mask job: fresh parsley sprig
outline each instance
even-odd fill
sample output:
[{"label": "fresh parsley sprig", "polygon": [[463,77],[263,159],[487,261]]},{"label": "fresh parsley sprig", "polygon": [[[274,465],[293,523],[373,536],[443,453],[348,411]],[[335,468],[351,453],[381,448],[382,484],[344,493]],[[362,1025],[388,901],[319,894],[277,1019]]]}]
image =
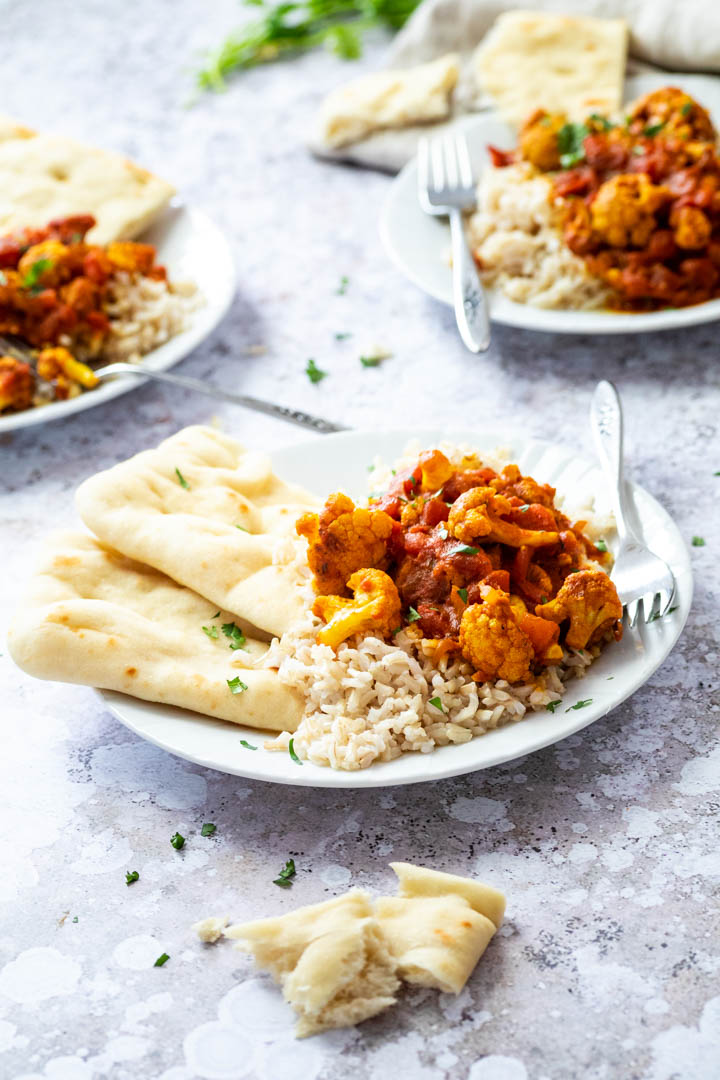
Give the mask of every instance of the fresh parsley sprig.
[{"label": "fresh parsley sprig", "polygon": [[296,874],[296,867],[293,859],[289,858],[277,878],[272,881],[277,886],[283,888],[288,888],[292,886],[292,880]]}]

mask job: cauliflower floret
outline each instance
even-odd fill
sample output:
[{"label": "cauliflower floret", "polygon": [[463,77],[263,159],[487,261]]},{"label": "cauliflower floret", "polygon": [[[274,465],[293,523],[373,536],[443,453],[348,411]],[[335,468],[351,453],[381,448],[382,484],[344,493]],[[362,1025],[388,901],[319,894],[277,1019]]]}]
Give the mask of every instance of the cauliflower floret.
[{"label": "cauliflower floret", "polygon": [[58,240],[48,239],[29,247],[22,256],[18,264],[18,269],[24,284],[28,283],[35,288],[44,288],[57,286],[71,275],[67,268],[67,264],[70,258],[69,248]]},{"label": "cauliflower floret", "polygon": [[644,173],[618,175],[606,181],[601,185],[591,206],[592,227],[609,246],[623,248],[631,246],[640,248],[645,247],[657,225],[654,215],[659,208],[669,200],[670,194],[666,188],[652,184]]},{"label": "cauliflower floret", "polygon": [[0,411],[10,408],[20,411],[31,407],[35,383],[35,379],[30,365],[10,356],[0,356]]},{"label": "cauliflower floret", "polygon": [[640,97],[630,111],[631,123],[631,131],[639,133],[653,133],[663,135],[673,135],[685,139],[690,138],[714,143],[716,135],[709,113],[689,95],[679,88],[673,87],[664,87]]},{"label": "cauliflower floret", "polygon": [[55,380],[61,373],[74,382],[78,383],[86,389],[92,389],[98,384],[98,377],[92,369],[74,358],[67,348],[59,346],[44,348],[39,355],[37,365],[37,370],[40,377],[49,381]]},{"label": "cauliflower floret", "polygon": [[317,642],[334,648],[354,634],[371,631],[379,637],[388,636],[401,624],[401,603],[397,588],[390,577],[381,570],[366,568],[355,572],[348,580],[347,586],[354,593],[352,601],[339,596],[319,595],[313,604],[313,613],[326,621],[327,625],[320,630],[317,636]]},{"label": "cauliflower floret", "polygon": [[156,253],[155,246],[129,241],[116,241],[108,244],[106,251],[108,259],[114,268],[130,273],[137,272],[145,275],[152,269]]},{"label": "cauliflower floret", "polygon": [[673,236],[678,247],[689,250],[703,249],[710,239],[712,228],[710,220],[702,210],[696,207],[688,206],[683,206],[672,210],[670,217],[670,224],[673,229]]},{"label": "cauliflower floret", "polygon": [[538,504],[554,510],[554,501],[556,489],[547,484],[541,485],[531,477],[522,475],[517,465],[509,464],[503,468],[502,472],[497,478],[490,481],[490,485],[499,493],[506,495],[514,495],[522,499],[527,504]]},{"label": "cauliflower floret", "polygon": [[566,116],[562,114],[550,114],[539,108],[528,119],[521,130],[519,140],[522,157],[543,172],[558,170],[561,166],[557,135],[567,122]]},{"label": "cauliflower floret", "polygon": [[335,594],[341,596],[346,593],[346,581],[356,570],[369,567],[382,568],[387,561],[387,543],[394,527],[393,519],[383,511],[357,508],[349,497],[341,493],[331,494],[320,514],[307,513],[301,516],[296,523],[296,532],[308,540],[308,563],[314,574],[314,586],[316,593],[323,595]]},{"label": "cauliflower floret", "polygon": [[463,613],[460,625],[460,645],[463,656],[475,667],[477,678],[482,681],[505,679],[511,683],[527,681],[530,677],[530,665],[536,656],[531,641],[518,625],[508,596],[499,590],[489,587],[486,592],[482,602],[468,606]]},{"label": "cauliflower floret", "polygon": [[557,531],[532,530],[522,528],[514,523],[501,520],[500,514],[510,514],[513,508],[507,497],[497,494],[493,487],[476,487],[464,492],[451,507],[448,520],[449,532],[457,539],[467,544],[480,539],[502,543],[515,547],[526,546],[534,548],[558,543],[559,537]]},{"label": "cauliflower floret", "polygon": [[608,576],[602,571],[581,570],[568,575],[555,598],[546,604],[536,605],[535,614],[559,624],[569,619],[570,625],[565,638],[566,645],[574,649],[582,649],[611,633],[618,641],[622,635],[622,607],[615,586]]},{"label": "cauliflower floret", "polygon": [[455,471],[453,466],[445,455],[440,451],[436,449],[423,452],[419,455],[418,463],[421,469],[420,489],[425,492],[432,491],[438,491],[448,481]]}]

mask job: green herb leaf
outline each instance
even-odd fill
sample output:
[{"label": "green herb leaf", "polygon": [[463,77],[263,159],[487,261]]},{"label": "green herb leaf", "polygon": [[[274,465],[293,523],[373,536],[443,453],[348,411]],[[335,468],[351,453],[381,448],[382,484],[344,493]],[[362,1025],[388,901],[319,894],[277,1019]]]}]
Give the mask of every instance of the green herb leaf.
[{"label": "green herb leaf", "polygon": [[444,713],[444,709],[443,704],[441,698],[436,696],[429,700],[429,704],[439,711]]},{"label": "green herb leaf", "polygon": [[603,552],[607,552],[608,548],[605,540],[601,538],[595,542],[595,546],[599,551]]},{"label": "green herb leaf", "polygon": [[34,262],[21,282],[23,288],[33,290],[37,288],[41,277],[44,272],[51,269],[54,265],[53,260],[46,258],[40,258]]},{"label": "green herb leaf", "polygon": [[409,611],[407,617],[407,622],[411,623],[419,620],[421,617],[417,611],[414,607],[410,606]]},{"label": "green herb leaf", "polygon": [[330,29],[326,38],[326,42],[334,54],[345,60],[353,60],[359,58],[362,53],[362,43],[358,32],[350,26],[340,24]]},{"label": "green herb leaf", "polygon": [[379,366],[381,362],[381,358],[373,356],[360,356],[360,361],[363,366],[367,368],[371,368]]},{"label": "green herb leaf", "polygon": [[185,843],[185,838],[177,832],[171,837],[170,844],[177,850],[181,850]]},{"label": "green herb leaf", "polygon": [[661,122],[646,126],[643,130],[643,135],[647,137],[653,137],[659,133],[665,126],[665,122]]},{"label": "green herb leaf", "polygon": [[393,637],[400,633],[403,629],[403,627],[399,626],[392,631],[392,635]]},{"label": "green herb leaf", "polygon": [[669,608],[662,616],[660,612],[656,612],[650,615],[646,622],[652,622],[664,617],[678,610],[678,606],[676,605]]},{"label": "green herb leaf", "polygon": [[126,871],[126,884],[128,886],[139,879],[139,871]]},{"label": "green herb leaf", "polygon": [[303,763],[296,753],[294,747],[294,737],[289,740],[288,748],[289,754],[292,760],[298,765],[302,765]]},{"label": "green herb leaf", "polygon": [[606,117],[596,113],[591,113],[588,120],[592,121],[595,126],[600,128],[603,131],[610,131],[614,126]]},{"label": "green herb leaf", "polygon": [[565,710],[566,712],[571,711],[575,711],[583,708],[591,704],[593,699],[585,699],[577,702],[573,705],[569,707]]},{"label": "green herb leaf", "polygon": [[77,915],[73,917],[72,922],[74,923],[78,923],[79,919]]},{"label": "green herb leaf", "polygon": [[240,745],[249,750],[254,751],[258,749],[258,747],[249,743],[245,740],[240,740]]},{"label": "green herb leaf", "polygon": [[156,960],[153,966],[162,967],[171,957],[166,953],[162,953]]},{"label": "green herb leaf", "polygon": [[240,530],[244,532],[249,534],[250,532],[248,529],[241,525],[237,524],[236,523],[235,527]]},{"label": "green herb leaf", "polygon": [[182,488],[189,491],[189,485],[179,470],[176,466],[175,471],[179,483]]},{"label": "green herb leaf", "polygon": [[7,277],[5,273],[1,270],[0,271],[0,286],[2,285],[6,285],[7,283]]},{"label": "green herb leaf", "polygon": [[353,336],[351,332],[335,332],[334,337],[336,341],[341,341],[348,339]]},{"label": "green herb leaf", "polygon": [[212,823],[206,823],[202,825],[201,832],[201,837],[208,837],[213,835],[216,831],[216,825]]},{"label": "green herb leaf", "polygon": [[218,631],[217,627],[213,626],[204,626],[203,624],[202,628],[203,632],[211,639],[218,639]]},{"label": "green herb leaf", "polygon": [[232,679],[225,680],[232,694],[238,694],[247,690],[248,686],[237,676]]},{"label": "green herb leaf", "polygon": [[337,295],[345,295],[349,284],[349,278],[344,275],[340,278],[340,282],[336,292]]},{"label": "green herb leaf", "polygon": [[548,597],[545,596],[541,596],[540,601],[543,605],[544,604],[548,603]]},{"label": "green herb leaf", "polygon": [[706,545],[706,542],[704,538],[696,535],[692,537],[692,546],[697,547],[702,547]]},{"label": "green herb leaf", "polygon": [[681,108],[680,112],[683,117],[687,116],[692,110],[692,103],[687,101]]},{"label": "green herb leaf", "polygon": [[314,359],[309,357],[305,370],[305,373],[313,384],[317,384],[327,376],[327,372],[318,368]]},{"label": "green herb leaf", "polygon": [[548,712],[554,713],[557,707],[557,706],[561,704],[561,699],[557,699],[548,703],[547,703],[545,707]]},{"label": "green herb leaf", "polygon": [[234,623],[222,624],[222,632],[226,637],[230,639],[230,649],[235,650],[242,648],[246,642],[246,638],[241,629]]},{"label": "green herb leaf", "polygon": [[479,548],[468,545],[460,545],[452,550],[447,554],[460,554],[475,555],[479,553]]},{"label": "green herb leaf", "polygon": [[465,605],[468,601],[468,592],[467,588],[458,588],[458,594]]},{"label": "green herb leaf", "polygon": [[289,858],[277,878],[273,880],[273,883],[278,886],[284,888],[289,888],[292,884],[292,878],[294,878],[296,874],[296,867],[293,859]]},{"label": "green herb leaf", "polygon": [[720,470],[716,471],[713,474],[714,477],[720,477]]},{"label": "green herb leaf", "polygon": [[585,159],[584,140],[590,133],[586,125],[578,123],[566,123],[557,133],[557,144],[560,155],[560,162],[563,169],[571,168]]},{"label": "green herb leaf", "polygon": [[210,618],[214,618],[212,619],[219,617],[221,613],[222,612],[218,611]]},{"label": "green herb leaf", "polygon": [[530,508],[530,504],[524,504],[518,508],[520,512],[524,512],[523,513],[527,512]]}]

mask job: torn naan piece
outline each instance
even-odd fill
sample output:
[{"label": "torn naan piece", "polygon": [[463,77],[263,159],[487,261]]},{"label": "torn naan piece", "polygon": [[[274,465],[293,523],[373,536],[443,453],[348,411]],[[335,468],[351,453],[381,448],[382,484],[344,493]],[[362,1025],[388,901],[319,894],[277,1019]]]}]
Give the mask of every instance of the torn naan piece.
[{"label": "torn naan piece", "polygon": [[472,909],[486,918],[498,929],[502,924],[505,910],[505,896],[496,889],[472,879],[402,862],[394,862],[389,864],[398,879],[400,897],[407,898],[434,897],[456,895],[466,900]]},{"label": "torn naan piece", "polygon": [[302,700],[293,690],[281,684],[274,671],[251,666],[266,652],[267,643],[243,636],[244,626],[237,626],[234,616],[154,569],[125,557],[82,532],[64,532],[52,536],[8,637],[11,655],[20,668],[38,678],[77,683],[122,692],[145,700],[173,705],[223,720],[271,731],[294,730],[302,716]]},{"label": "torn naan piece", "polygon": [[179,432],[152,450],[145,451],[82,483],[75,500],[83,521],[101,540],[131,558],[146,563],[265,632],[280,636],[302,615],[306,605],[299,590],[303,579],[292,560],[296,550],[291,544],[287,562],[277,562],[281,542],[294,535],[295,520],[305,511],[317,509],[320,500],[300,487],[284,483],[274,473],[268,456],[248,451],[227,435],[207,427],[193,426]]},{"label": "torn naan piece", "polygon": [[253,955],[258,967],[269,972],[280,985],[285,998],[299,1016],[295,1034],[302,1037],[332,1028],[348,1026],[374,1016],[394,1003],[399,981],[395,973],[395,965],[374,915],[368,893],[354,889],[340,897],[323,903],[300,908],[285,915],[233,926],[225,931],[226,936],[239,940],[238,948]]}]

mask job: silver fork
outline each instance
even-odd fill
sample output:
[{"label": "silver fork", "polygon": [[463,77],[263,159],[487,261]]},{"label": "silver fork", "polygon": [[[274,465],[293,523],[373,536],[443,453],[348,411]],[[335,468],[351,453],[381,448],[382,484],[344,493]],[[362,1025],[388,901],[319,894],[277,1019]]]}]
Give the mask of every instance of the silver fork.
[{"label": "silver fork", "polygon": [[[298,410],[260,399],[227,391],[212,384],[184,376],[148,369],[139,364],[116,362],[97,369],[93,372],[101,382],[123,375],[155,380],[244,407],[286,421],[322,434],[348,430],[343,426]],[[0,335],[0,351],[34,365],[34,357],[31,350],[23,344]]]},{"label": "silver fork", "polygon": [[486,352],[490,343],[490,328],[487,299],[465,235],[463,212],[474,206],[476,201],[475,186],[465,134],[457,133],[431,139],[421,138],[418,149],[418,191],[420,204],[425,212],[434,216],[448,216],[451,228],[454,306],[457,324],[463,341],[469,350],[475,353]]},{"label": "silver fork", "polygon": [[620,543],[611,576],[625,609],[629,626],[633,627],[637,624],[641,611],[646,623],[668,613],[675,591],[675,580],[667,563],[650,550],[637,535],[628,521],[628,505],[623,462],[623,422],[621,404],[617,389],[610,381],[601,381],[594,392],[591,408],[591,419],[595,444],[606,479],[610,487],[618,535]]}]

